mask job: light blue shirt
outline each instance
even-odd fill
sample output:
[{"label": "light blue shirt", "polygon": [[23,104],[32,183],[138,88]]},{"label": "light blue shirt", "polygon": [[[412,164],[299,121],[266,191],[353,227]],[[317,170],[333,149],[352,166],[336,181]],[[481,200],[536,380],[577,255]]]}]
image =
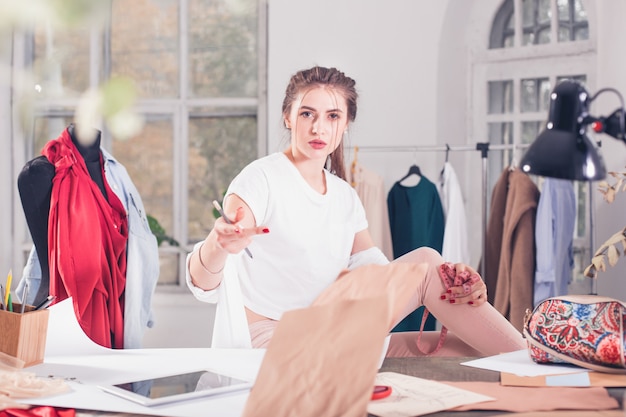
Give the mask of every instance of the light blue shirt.
[{"label": "light blue shirt", "polygon": [[[145,329],[153,326],[152,305],[152,299],[160,272],[158,247],[156,238],[150,229],[142,200],[124,166],[102,148],[105,176],[110,187],[124,205],[128,217],[129,235],[127,245],[127,262],[125,296],[124,329],[124,348],[141,348]],[[28,294],[26,302],[32,304],[39,288],[41,281],[41,267],[34,246],[31,250],[23,272],[23,276],[16,289],[17,296],[23,301],[25,286],[28,282]]]},{"label": "light blue shirt", "polygon": [[574,262],[573,257],[573,236],[576,218],[576,201],[573,183],[568,180],[546,178],[543,184],[538,204],[535,231],[536,253],[536,265],[534,291],[534,305],[549,297],[568,294],[568,285],[571,279]]}]

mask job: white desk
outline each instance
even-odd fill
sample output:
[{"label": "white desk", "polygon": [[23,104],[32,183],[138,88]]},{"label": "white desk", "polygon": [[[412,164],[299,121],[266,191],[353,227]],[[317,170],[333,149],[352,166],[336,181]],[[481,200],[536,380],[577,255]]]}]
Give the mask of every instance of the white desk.
[{"label": "white desk", "polygon": [[72,392],[51,397],[30,399],[21,402],[30,404],[122,413],[189,417],[238,416],[242,414],[249,391],[226,394],[154,407],[145,407],[104,392],[97,385],[119,383],[173,373],[203,369],[210,369],[238,378],[253,381],[256,377],[265,351],[257,349],[214,349],[204,348],[113,350],[96,345],[82,332],[72,311],[71,300],[66,300],[50,308],[50,318],[44,363],[27,368],[25,372],[31,372],[40,377],[64,378],[72,388]]}]

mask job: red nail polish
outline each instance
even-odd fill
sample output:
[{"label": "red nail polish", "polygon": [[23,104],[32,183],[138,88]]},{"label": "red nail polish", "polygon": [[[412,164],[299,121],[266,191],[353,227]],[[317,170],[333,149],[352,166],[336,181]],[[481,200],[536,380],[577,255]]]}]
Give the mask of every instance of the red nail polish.
[{"label": "red nail polish", "polygon": [[473,305],[475,303],[472,301],[468,301],[469,306],[470,305]]},{"label": "red nail polish", "polygon": [[441,300],[445,300],[446,299],[446,295],[441,295],[440,298]]},{"label": "red nail polish", "polygon": [[456,300],[455,299],[451,299],[448,301],[452,304],[454,304]]},{"label": "red nail polish", "polygon": [[268,228],[263,228],[263,233],[269,233],[270,232]]},{"label": "red nail polish", "polygon": [[451,289],[448,289],[447,292],[449,294],[453,293],[452,292]]}]

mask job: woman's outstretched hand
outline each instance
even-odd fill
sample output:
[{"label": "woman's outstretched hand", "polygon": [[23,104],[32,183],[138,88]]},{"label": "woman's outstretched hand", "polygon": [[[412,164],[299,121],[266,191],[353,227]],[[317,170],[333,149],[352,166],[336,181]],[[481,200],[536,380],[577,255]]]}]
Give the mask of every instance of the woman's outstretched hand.
[{"label": "woman's outstretched hand", "polygon": [[454,264],[450,263],[445,263],[439,266],[439,274],[446,288],[446,292],[441,295],[441,299],[454,304],[466,304],[477,306],[484,304],[487,300],[487,289],[485,284],[478,273],[473,268],[461,263]]},{"label": "woman's outstretched hand", "polygon": [[212,231],[215,235],[217,245],[227,252],[233,254],[238,253],[245,249],[252,242],[252,237],[256,235],[269,233],[269,228],[262,226],[251,226],[247,227],[244,225],[253,223],[246,218],[245,208],[241,207],[237,207],[235,215],[230,216],[226,213],[228,221],[223,217],[219,217],[216,221]]}]

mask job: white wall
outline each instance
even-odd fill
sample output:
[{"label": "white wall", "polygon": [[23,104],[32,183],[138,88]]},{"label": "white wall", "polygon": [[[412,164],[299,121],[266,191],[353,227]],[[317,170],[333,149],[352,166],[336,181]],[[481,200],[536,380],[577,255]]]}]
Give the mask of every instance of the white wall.
[{"label": "white wall", "polygon": [[[285,88],[290,76],[298,70],[317,65],[337,67],[356,80],[360,98],[357,119],[349,135],[347,146],[432,144],[436,142],[436,115],[439,37],[448,1],[424,2],[405,0],[378,2],[354,0],[322,0],[312,3],[300,0],[269,0],[269,31],[268,72],[269,152],[281,149],[285,145],[280,112]],[[404,175],[417,156],[388,153],[380,155],[360,151],[358,159],[385,177],[389,185]],[[439,164],[419,159],[422,172],[434,174],[440,168]]]},{"label": "white wall", "polygon": [[[624,52],[626,41],[626,28],[624,22],[626,14],[626,2],[619,0],[604,0],[600,2],[593,2],[598,16],[598,23],[596,27],[598,34],[597,88],[613,87],[626,97],[626,60]],[[615,203],[609,205],[602,201],[599,193],[595,199],[596,205],[596,247],[619,229],[626,226],[626,193],[617,196]],[[605,273],[601,273],[598,278],[598,293],[626,300],[626,259],[622,258],[616,267],[610,269]],[[609,171],[626,171],[626,144],[602,134],[602,152]],[[591,105],[591,114],[606,116],[614,111],[620,105],[617,96],[611,93],[604,93]],[[620,250],[625,249],[620,246]]]},{"label": "white wall", "polygon": [[190,292],[184,290],[180,293],[166,293],[158,290],[153,299],[154,327],[146,331],[142,345],[147,348],[155,347],[162,348],[187,347],[210,347],[215,310],[215,305],[201,302],[195,299]]}]

